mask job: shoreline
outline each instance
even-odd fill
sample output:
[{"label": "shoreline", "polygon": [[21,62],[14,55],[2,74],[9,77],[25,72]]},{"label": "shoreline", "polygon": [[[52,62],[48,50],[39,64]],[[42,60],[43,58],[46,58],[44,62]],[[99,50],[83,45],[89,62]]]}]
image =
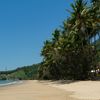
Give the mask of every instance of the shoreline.
[{"label": "shoreline", "polygon": [[23,83],[23,81],[21,81],[17,80],[19,81],[14,81],[2,84],[0,84],[0,87],[4,87],[12,85],[17,85]]},{"label": "shoreline", "polygon": [[37,80],[23,80],[23,82],[19,84],[14,84],[6,86],[0,87],[0,96],[1,100],[100,100],[100,81],[78,81],[74,82],[60,81],[47,81],[41,80],[43,81]]},{"label": "shoreline", "polygon": [[70,100],[68,99],[73,100],[75,99],[70,99],[69,94],[69,93],[63,90],[59,89],[46,85],[43,84],[36,80],[26,80],[28,81],[23,81],[23,83],[21,84],[16,84],[4,87],[0,87],[0,99],[3,100]]}]

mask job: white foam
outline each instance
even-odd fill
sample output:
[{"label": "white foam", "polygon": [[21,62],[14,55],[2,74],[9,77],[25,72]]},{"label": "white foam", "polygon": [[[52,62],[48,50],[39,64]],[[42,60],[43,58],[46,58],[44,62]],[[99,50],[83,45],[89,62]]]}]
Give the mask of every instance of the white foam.
[{"label": "white foam", "polygon": [[5,86],[17,84],[23,83],[23,81],[14,81],[12,82],[1,84],[0,83],[0,87]]}]

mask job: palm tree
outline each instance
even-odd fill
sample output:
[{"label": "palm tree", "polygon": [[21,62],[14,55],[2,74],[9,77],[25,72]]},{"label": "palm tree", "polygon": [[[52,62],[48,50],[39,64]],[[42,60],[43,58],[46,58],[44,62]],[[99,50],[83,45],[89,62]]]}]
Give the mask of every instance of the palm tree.
[{"label": "palm tree", "polygon": [[[52,35],[53,35],[53,37],[51,41],[49,41],[47,40],[44,44],[44,46],[42,50],[41,55],[45,57],[44,58],[41,68],[39,70],[40,74],[42,73],[44,75],[41,75],[42,77],[46,78],[50,77],[49,78],[53,77],[52,78],[56,77],[57,78],[58,77],[59,78],[60,73],[59,72],[60,70],[58,64],[60,57],[59,50],[60,46],[59,48],[59,42],[58,42],[60,35],[60,31],[56,29]],[[40,71],[43,70],[43,72]]]},{"label": "palm tree", "polygon": [[68,11],[72,14],[71,15],[65,22],[64,20],[63,29],[61,30],[60,31],[56,29],[53,34],[53,36],[51,40],[47,40],[44,44],[41,54],[43,57],[44,58],[40,68],[39,71],[40,77],[47,79],[59,79],[63,78],[76,79],[86,79],[88,76],[89,71],[91,70],[91,66],[94,62],[95,56],[96,54],[95,49],[89,42],[89,40],[97,34],[98,29],[98,25],[100,25],[96,19],[98,19],[98,16],[95,17],[94,10],[97,14],[98,13],[97,10],[87,6],[87,2],[86,2],[83,0],[75,0],[77,1],[73,4],[71,4],[72,7],[72,11]]},{"label": "palm tree", "polygon": [[[71,29],[76,29],[78,30],[80,35],[82,35],[83,38],[89,41],[90,41],[92,37],[96,38],[95,37],[97,33],[97,32],[95,31],[100,30],[100,23],[99,25],[100,21],[100,10],[97,11],[97,7],[94,7],[94,5],[96,6],[98,5],[94,4],[93,5],[92,7],[87,7],[87,2],[84,0],[76,0],[75,4],[71,4],[72,10],[73,11],[70,11],[71,16],[68,20],[64,22],[64,28],[65,26],[64,30],[65,29],[69,30],[67,29],[73,30]],[[99,17],[99,18],[97,17],[98,15]],[[100,2],[99,0],[98,2]],[[93,9],[94,8],[96,9]]]}]

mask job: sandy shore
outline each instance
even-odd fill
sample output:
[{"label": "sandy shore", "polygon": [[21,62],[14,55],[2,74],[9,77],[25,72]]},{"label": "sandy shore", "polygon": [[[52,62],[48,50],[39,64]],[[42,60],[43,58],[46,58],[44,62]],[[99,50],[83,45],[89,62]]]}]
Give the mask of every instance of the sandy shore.
[{"label": "sandy shore", "polygon": [[14,85],[12,85],[4,87],[0,87],[0,100],[79,100],[77,99],[84,100],[100,100],[100,81],[84,81],[76,82],[60,81],[39,81],[33,80],[35,81],[23,81],[23,83]]},{"label": "sandy shore", "polygon": [[53,87],[54,87],[65,90],[66,91],[71,93],[70,96],[71,97],[82,100],[100,100],[100,81],[82,81],[72,82],[68,81],[70,82],[66,81],[57,81],[53,82],[47,82],[47,84]]},{"label": "sandy shore", "polygon": [[4,87],[0,87],[0,100],[69,100],[69,93],[68,93],[65,91],[49,86],[37,81],[24,81],[24,82],[20,84],[12,85]]}]

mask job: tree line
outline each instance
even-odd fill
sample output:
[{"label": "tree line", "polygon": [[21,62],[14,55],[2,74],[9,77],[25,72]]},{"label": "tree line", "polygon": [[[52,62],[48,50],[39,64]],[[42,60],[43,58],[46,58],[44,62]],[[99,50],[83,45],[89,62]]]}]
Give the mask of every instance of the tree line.
[{"label": "tree line", "polygon": [[41,79],[65,79],[82,80],[89,79],[91,76],[91,70],[96,70],[97,63],[97,57],[98,57],[97,53],[96,44],[95,46],[96,37],[100,37],[100,0],[91,0],[90,5],[88,4],[86,0],[76,0],[75,2],[71,4],[71,10],[67,10],[70,14],[70,15],[63,23],[62,28],[57,29],[53,32],[52,37],[52,39],[48,40],[46,40],[42,49],[41,54],[43,57],[43,61],[42,61],[38,71],[38,78]]}]

